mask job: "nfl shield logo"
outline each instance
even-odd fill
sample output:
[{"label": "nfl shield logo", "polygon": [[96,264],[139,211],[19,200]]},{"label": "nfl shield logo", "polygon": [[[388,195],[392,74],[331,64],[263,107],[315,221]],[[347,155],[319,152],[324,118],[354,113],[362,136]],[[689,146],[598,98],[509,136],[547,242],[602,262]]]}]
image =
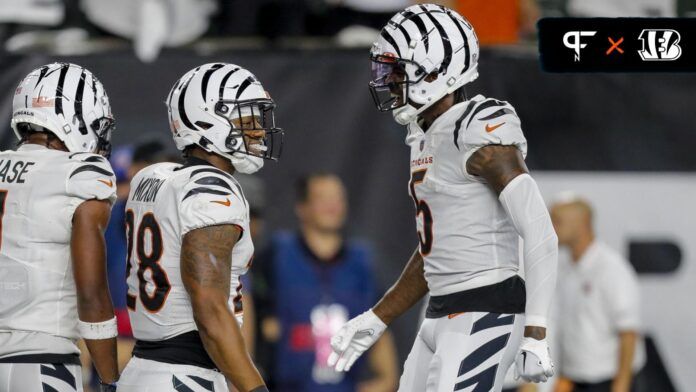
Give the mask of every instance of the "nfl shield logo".
[{"label": "nfl shield logo", "polygon": [[420,151],[423,151],[425,142],[426,141],[422,140],[420,142]]}]

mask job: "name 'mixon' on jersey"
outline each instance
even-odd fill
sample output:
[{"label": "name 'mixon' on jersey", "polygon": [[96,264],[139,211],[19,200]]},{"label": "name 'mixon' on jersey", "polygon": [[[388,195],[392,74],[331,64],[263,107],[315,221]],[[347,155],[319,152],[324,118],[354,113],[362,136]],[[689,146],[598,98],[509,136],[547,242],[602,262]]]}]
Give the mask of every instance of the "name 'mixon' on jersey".
[{"label": "name 'mixon' on jersey", "polygon": [[449,294],[497,283],[514,276],[519,272],[518,235],[493,189],[482,179],[466,172],[466,163],[474,152],[487,145],[515,145],[526,157],[527,143],[521,129],[520,121],[511,104],[478,95],[472,99],[455,105],[435,120],[426,133],[414,122],[409,124],[406,142],[411,149],[409,192],[415,202],[417,227],[421,253],[425,263],[425,274],[431,294],[436,296]]},{"label": "name 'mixon' on jersey", "polygon": [[99,155],[87,153],[72,153],[49,149],[41,145],[24,144],[15,151],[0,151],[0,331],[13,333],[0,333],[0,358],[27,354],[48,353],[70,354],[79,352],[73,341],[79,338],[77,327],[77,301],[70,247],[73,215],[79,204],[91,199],[116,201],[115,177],[108,161]]},{"label": "name 'mixon' on jersey", "polygon": [[128,242],[127,279],[128,286],[127,303],[134,335],[138,340],[155,341],[169,339],[184,333],[197,330],[189,297],[181,278],[180,255],[183,236],[189,231],[208,226],[230,224],[238,226],[243,234],[234,247],[232,253],[230,296],[229,303],[241,326],[241,286],[240,277],[248,270],[253,254],[253,247],[249,229],[249,208],[240,186],[232,176],[201,161],[193,165],[166,163],[152,165],[142,170],[133,178],[126,208],[126,223]]}]

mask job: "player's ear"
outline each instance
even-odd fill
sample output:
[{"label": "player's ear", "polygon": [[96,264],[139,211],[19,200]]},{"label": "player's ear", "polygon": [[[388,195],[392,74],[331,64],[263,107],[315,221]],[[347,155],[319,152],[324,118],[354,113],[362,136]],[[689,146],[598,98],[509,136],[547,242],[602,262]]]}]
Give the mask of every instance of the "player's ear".
[{"label": "player's ear", "polygon": [[438,73],[439,72],[435,71],[427,75],[424,80],[429,83],[434,81],[438,79]]}]

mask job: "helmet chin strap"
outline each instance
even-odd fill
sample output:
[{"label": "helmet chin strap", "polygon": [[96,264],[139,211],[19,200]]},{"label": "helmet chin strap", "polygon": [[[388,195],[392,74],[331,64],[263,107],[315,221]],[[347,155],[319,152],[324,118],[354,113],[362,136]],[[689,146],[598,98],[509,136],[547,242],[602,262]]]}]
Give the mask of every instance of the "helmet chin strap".
[{"label": "helmet chin strap", "polygon": [[[252,174],[261,169],[264,165],[264,159],[259,157],[252,156],[240,151],[227,152],[223,152],[211,144],[209,147],[210,151],[227,158],[232,164],[235,170],[236,171],[245,174]],[[242,141],[242,147],[244,144]]]},{"label": "helmet chin strap", "polygon": [[244,154],[236,154],[232,153],[231,156],[231,162],[235,169],[237,171],[244,174],[252,174],[258,171],[264,166],[264,162],[263,158],[256,157]]}]

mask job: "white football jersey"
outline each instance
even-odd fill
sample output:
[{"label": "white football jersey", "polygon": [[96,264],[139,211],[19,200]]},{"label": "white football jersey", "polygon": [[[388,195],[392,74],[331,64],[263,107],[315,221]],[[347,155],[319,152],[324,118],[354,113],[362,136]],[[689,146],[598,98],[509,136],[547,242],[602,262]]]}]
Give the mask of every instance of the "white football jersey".
[{"label": "white football jersey", "polygon": [[[31,353],[64,353],[75,344],[60,343],[42,348],[35,346],[40,339],[44,343],[56,338],[77,339],[77,302],[70,247],[73,213],[82,202],[93,199],[116,201],[116,180],[109,162],[101,156],[87,153],[72,153],[54,150],[36,144],[24,144],[15,151],[0,152],[0,357]],[[23,341],[15,337],[22,334],[39,337]],[[75,347],[72,352],[79,352]]]},{"label": "white football jersey", "polygon": [[138,339],[148,341],[158,341],[172,338],[186,332],[197,330],[189,297],[182,280],[180,266],[180,254],[183,236],[191,230],[215,225],[230,224],[240,226],[243,234],[232,250],[231,279],[229,303],[241,323],[241,286],[240,277],[247,271],[253,255],[253,247],[249,229],[249,208],[238,182],[230,175],[197,159],[195,164],[158,163],[143,169],[133,178],[126,208],[128,247],[127,273],[129,314],[134,336]]},{"label": "white football jersey", "polygon": [[425,275],[431,294],[435,296],[444,295],[498,283],[518,273],[518,235],[492,188],[482,179],[467,173],[466,162],[478,149],[487,145],[514,145],[526,156],[526,141],[520,126],[520,120],[510,104],[478,95],[472,99],[455,105],[435,120],[425,133],[416,122],[409,124],[406,142],[411,149],[409,192],[413,198],[416,208],[416,220],[421,253],[424,257]]}]

